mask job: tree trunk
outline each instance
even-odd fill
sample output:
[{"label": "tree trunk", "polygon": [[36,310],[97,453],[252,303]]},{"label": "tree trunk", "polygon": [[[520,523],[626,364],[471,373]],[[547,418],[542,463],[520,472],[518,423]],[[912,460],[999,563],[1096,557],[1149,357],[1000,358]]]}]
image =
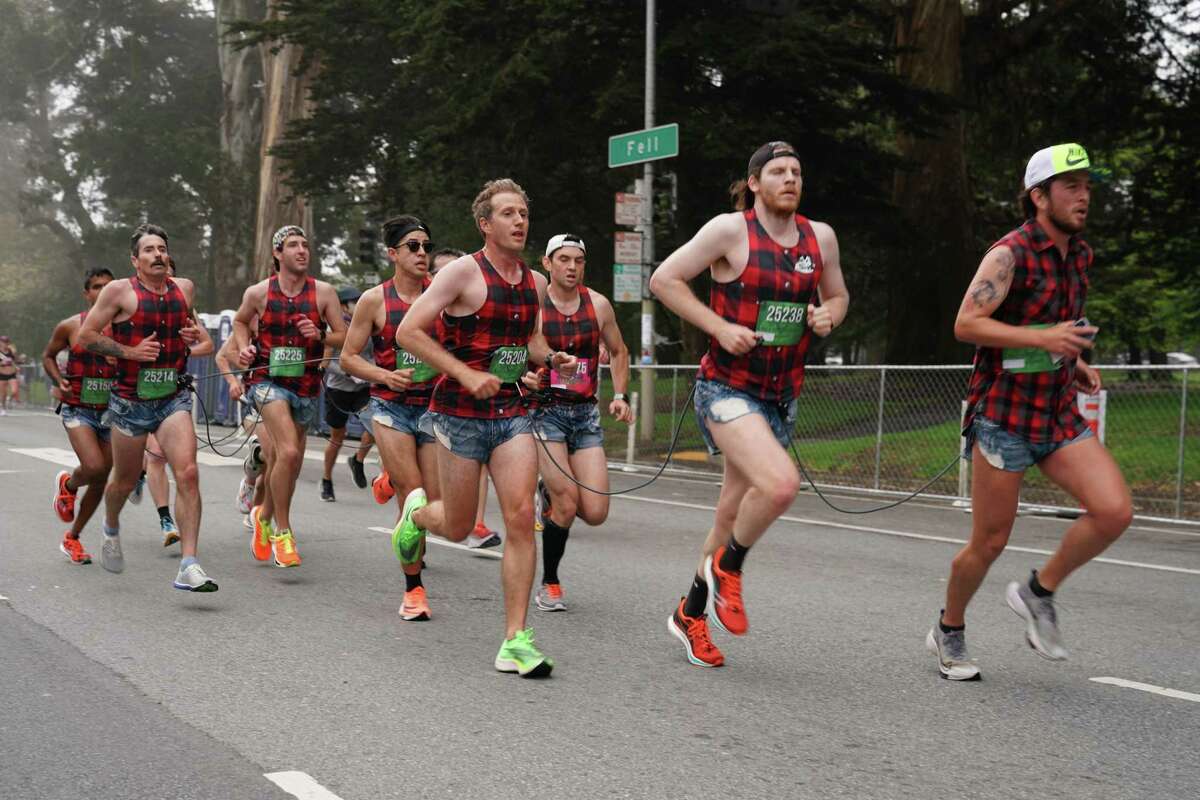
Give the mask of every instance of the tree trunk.
[{"label": "tree trunk", "polygon": [[[903,247],[890,267],[886,360],[890,363],[956,363],[965,360],[968,350],[953,339],[953,321],[979,255],[973,252],[972,203],[966,173],[964,117],[960,111],[947,114],[942,128],[933,137],[921,138],[901,133],[896,140],[905,164],[895,174],[893,199],[909,232],[908,247]],[[897,58],[897,71],[916,87],[943,93],[957,100],[962,97],[963,81],[962,49],[964,22],[961,0],[912,0],[897,11],[897,44],[906,50]]]},{"label": "tree trunk", "polygon": [[[292,194],[286,185],[283,163],[269,152],[286,134],[289,123],[309,115],[308,86],[310,73],[297,74],[303,51],[297,45],[285,44],[275,53],[264,51],[264,94],[265,100],[255,239],[256,268],[260,278],[270,274],[272,262],[271,238],[275,230],[286,224],[300,224],[308,233],[312,233],[312,210],[305,198]],[[273,5],[268,14],[271,19],[279,15]]]},{"label": "tree trunk", "polygon": [[264,0],[216,0],[215,12],[218,35],[218,55],[222,82],[223,104],[220,131],[221,160],[218,166],[218,201],[214,206],[212,262],[209,271],[210,293],[219,308],[237,308],[243,288],[256,279],[255,231],[259,160],[262,144],[263,114],[263,50],[256,47],[238,49],[236,39],[226,39],[226,27],[236,20],[262,20],[267,12]]}]

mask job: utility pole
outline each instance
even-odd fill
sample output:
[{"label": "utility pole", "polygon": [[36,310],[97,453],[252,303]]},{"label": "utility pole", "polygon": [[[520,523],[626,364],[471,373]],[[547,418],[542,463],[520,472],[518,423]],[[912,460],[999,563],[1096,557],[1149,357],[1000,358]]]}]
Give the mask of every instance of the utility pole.
[{"label": "utility pole", "polygon": [[[655,0],[646,0],[644,128],[653,128],[655,124],[655,30],[656,23]],[[653,160],[644,163],[643,184],[646,197],[643,212],[643,223],[640,227],[643,234],[643,269],[653,269],[655,264],[654,219],[654,171]],[[641,370],[640,407],[637,412],[640,419],[642,441],[648,443],[654,440],[656,370],[646,368]],[[654,340],[655,302],[650,296],[642,299],[641,320],[641,344],[639,361],[651,364],[657,363]]]}]

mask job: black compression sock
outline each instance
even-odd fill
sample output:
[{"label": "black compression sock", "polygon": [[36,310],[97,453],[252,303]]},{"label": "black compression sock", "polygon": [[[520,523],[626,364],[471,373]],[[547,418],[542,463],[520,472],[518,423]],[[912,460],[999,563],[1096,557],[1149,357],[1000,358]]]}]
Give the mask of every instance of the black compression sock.
[{"label": "black compression sock", "polygon": [[157,510],[161,520],[163,519],[167,519],[171,518],[169,506],[161,506],[157,508]]},{"label": "black compression sock", "polygon": [[565,552],[566,543],[569,535],[569,528],[563,528],[548,519],[543,519],[543,583],[559,583],[557,569]]},{"label": "black compression sock", "polygon": [[423,586],[421,573],[419,572],[414,575],[404,574],[406,586],[405,591],[411,591],[419,587]]},{"label": "black compression sock", "polygon": [[689,617],[697,617],[705,613],[708,595],[708,588],[702,576],[696,574],[688,594],[684,603],[684,614]]},{"label": "black compression sock", "polygon": [[[965,630],[965,625],[954,626],[946,625],[939,615],[939,622],[938,622],[940,630],[944,633],[948,633],[952,632]],[[942,612],[944,615],[944,608]]]},{"label": "black compression sock", "polygon": [[725,571],[741,571],[744,559],[749,549],[749,546],[740,545],[732,535],[731,536],[719,561],[720,568]]},{"label": "black compression sock", "polygon": [[1054,593],[1051,591],[1044,588],[1039,582],[1037,576],[1037,571],[1033,569],[1028,586],[1034,595],[1040,598],[1045,598],[1052,597]]}]

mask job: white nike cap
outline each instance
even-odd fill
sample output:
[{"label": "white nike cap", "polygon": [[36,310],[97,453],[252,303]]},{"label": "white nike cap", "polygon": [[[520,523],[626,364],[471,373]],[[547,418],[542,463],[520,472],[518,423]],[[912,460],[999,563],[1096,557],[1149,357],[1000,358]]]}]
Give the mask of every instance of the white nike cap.
[{"label": "white nike cap", "polygon": [[563,247],[570,246],[578,248],[586,254],[586,248],[583,240],[579,237],[573,234],[566,233],[555,235],[548,241],[545,252],[546,257],[552,256],[554,252]]},{"label": "white nike cap", "polygon": [[1045,148],[1036,152],[1030,159],[1027,165],[1024,178],[1024,189],[1028,191],[1045,180],[1066,172],[1091,168],[1088,152],[1081,145],[1074,143],[1066,143]]}]

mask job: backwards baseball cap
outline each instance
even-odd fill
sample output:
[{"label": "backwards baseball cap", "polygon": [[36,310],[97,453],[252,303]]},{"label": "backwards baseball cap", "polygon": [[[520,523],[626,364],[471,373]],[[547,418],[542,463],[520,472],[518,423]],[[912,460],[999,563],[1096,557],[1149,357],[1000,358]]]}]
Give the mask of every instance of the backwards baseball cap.
[{"label": "backwards baseball cap", "polygon": [[568,246],[577,247],[586,254],[586,247],[584,242],[581,238],[573,234],[566,233],[553,236],[548,242],[546,247],[545,254],[546,257],[551,257],[557,250]]},{"label": "backwards baseball cap", "polygon": [[352,286],[343,286],[337,290],[338,299],[340,303],[345,304],[352,302],[356,302],[361,296],[360,290]]},{"label": "backwards baseball cap", "polygon": [[277,230],[272,237],[272,246],[273,250],[281,250],[284,242],[287,237],[293,235],[297,235],[307,239],[306,233],[301,227],[294,225],[285,225]]},{"label": "backwards baseball cap", "polygon": [[1032,156],[1027,165],[1024,178],[1024,190],[1028,191],[1044,181],[1062,173],[1084,169],[1090,169],[1091,165],[1087,151],[1081,145],[1074,143],[1065,143],[1041,149]]},{"label": "backwards baseball cap", "polygon": [[747,175],[753,175],[760,171],[764,165],[775,158],[788,156],[800,160],[798,153],[789,143],[782,141],[773,141],[760,146],[750,158],[747,170]]}]

